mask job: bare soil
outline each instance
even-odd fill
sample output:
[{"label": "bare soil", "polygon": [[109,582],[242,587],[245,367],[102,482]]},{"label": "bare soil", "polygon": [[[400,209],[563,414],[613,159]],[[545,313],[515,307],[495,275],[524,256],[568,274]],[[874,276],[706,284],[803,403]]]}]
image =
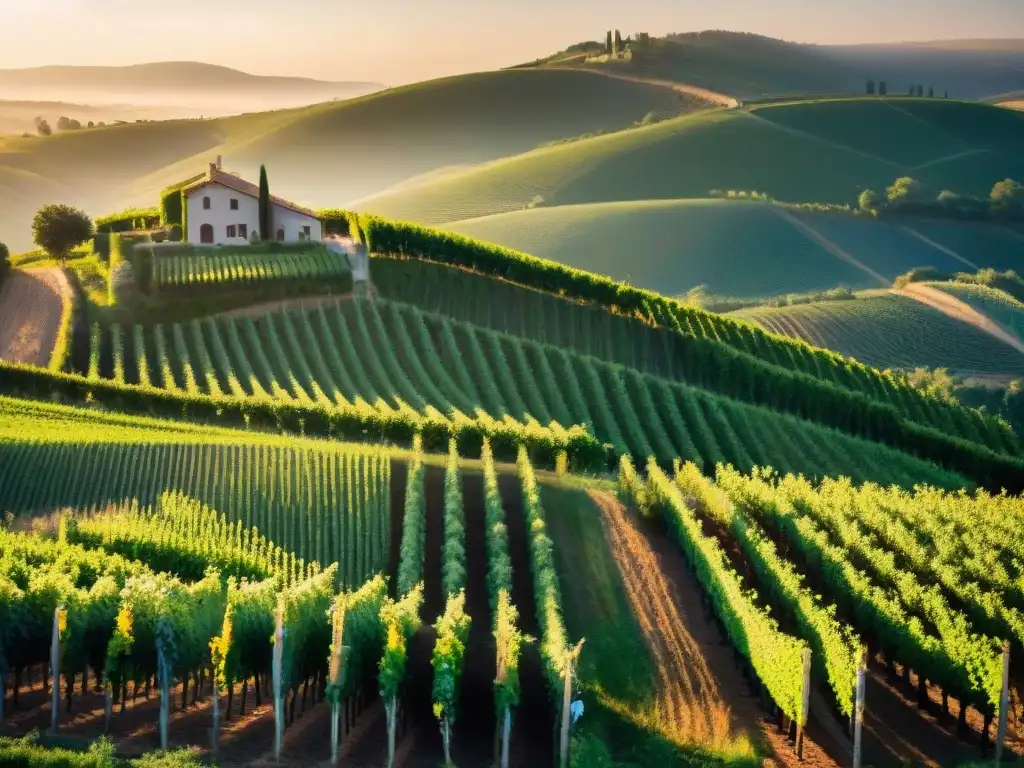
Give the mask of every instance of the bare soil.
[{"label": "bare soil", "polygon": [[9,275],[0,288],[0,359],[45,367],[49,364],[59,329],[64,303],[71,301],[72,290],[65,275],[59,268],[39,268],[15,271]]},{"label": "bare soil", "polygon": [[773,752],[765,764],[833,768],[840,764],[816,744],[813,733],[805,740],[804,759],[799,761],[786,734],[780,733],[773,719],[762,709],[750,683],[737,668],[727,639],[723,636],[703,605],[702,593],[677,546],[663,533],[641,525],[609,492],[590,491],[590,496],[601,512],[606,538],[612,551],[629,598],[656,665],[659,691],[658,714],[675,732],[675,741],[709,745],[722,744],[743,735]]}]

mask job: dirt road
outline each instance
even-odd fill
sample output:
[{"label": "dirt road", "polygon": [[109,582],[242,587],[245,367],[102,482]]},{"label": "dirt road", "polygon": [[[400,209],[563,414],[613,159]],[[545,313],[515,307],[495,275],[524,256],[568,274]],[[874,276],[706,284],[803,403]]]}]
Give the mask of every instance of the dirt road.
[{"label": "dirt road", "polygon": [[543,69],[582,72],[586,72],[601,76],[671,89],[679,93],[698,97],[727,108],[735,108],[740,105],[734,97],[702,88],[673,81],[617,73],[591,67],[549,66]]},{"label": "dirt road", "polygon": [[971,325],[999,340],[1024,354],[1024,343],[1000,325],[964,302],[935,288],[919,283],[911,283],[901,290],[893,290],[894,293],[910,297],[957,320]]},{"label": "dirt road", "polygon": [[12,272],[0,289],[0,359],[41,366],[48,366],[57,337],[64,303],[71,301],[71,288],[64,273],[59,268],[38,268]]}]

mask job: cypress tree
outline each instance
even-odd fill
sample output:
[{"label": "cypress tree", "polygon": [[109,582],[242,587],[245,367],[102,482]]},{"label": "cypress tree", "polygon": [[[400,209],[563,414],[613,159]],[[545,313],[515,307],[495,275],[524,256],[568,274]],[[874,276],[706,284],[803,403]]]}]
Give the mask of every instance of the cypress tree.
[{"label": "cypress tree", "polygon": [[605,49],[606,47],[605,54],[612,54],[612,33],[609,29],[606,34],[606,44]]},{"label": "cypress tree", "polygon": [[258,210],[260,235],[261,240],[266,241],[271,240],[270,202],[269,187],[265,165],[261,165],[260,173]]}]

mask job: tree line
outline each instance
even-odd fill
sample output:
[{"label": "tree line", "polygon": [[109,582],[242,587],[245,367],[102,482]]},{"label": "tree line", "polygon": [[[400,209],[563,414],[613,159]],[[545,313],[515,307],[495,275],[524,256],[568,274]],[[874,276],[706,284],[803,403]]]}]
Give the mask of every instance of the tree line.
[{"label": "tree line", "polygon": [[886,188],[884,198],[871,189],[864,189],[858,197],[858,209],[875,215],[896,214],[920,215],[961,220],[1016,222],[1024,221],[1024,184],[1008,177],[994,184],[988,196],[984,198],[960,194],[953,191],[944,189],[934,196],[922,182],[905,175]]},{"label": "tree line", "polygon": [[[868,79],[866,86],[866,91],[867,95],[873,95],[884,96],[888,95],[888,86],[886,81],[882,80],[877,83],[872,79]],[[920,84],[913,84],[909,86],[907,95],[913,97],[924,97],[924,85]],[[928,86],[927,93],[928,98],[935,98],[934,86]],[[948,99],[948,91],[944,91],[942,98]]]}]

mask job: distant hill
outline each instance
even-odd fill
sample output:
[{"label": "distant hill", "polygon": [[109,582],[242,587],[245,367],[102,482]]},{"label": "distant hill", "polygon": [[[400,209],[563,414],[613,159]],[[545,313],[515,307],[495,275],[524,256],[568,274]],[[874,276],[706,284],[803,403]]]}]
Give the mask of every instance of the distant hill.
[{"label": "distant hill", "polygon": [[33,68],[0,70],[0,99],[66,101],[95,105],[132,104],[143,106],[179,105],[208,110],[213,114],[227,114],[235,111],[291,107],[339,98],[350,98],[385,88],[379,83],[351,81],[330,82],[305,78],[254,75],[226,67],[198,62],[158,62],[126,66],[46,66]]},{"label": "distant hill", "polygon": [[534,208],[448,223],[445,228],[472,237],[501,244],[670,295],[681,295],[701,285],[710,295],[730,297],[769,297],[783,294],[823,291],[840,285],[854,289],[887,288],[896,277],[915,267],[932,266],[946,275],[990,266],[1003,271],[1024,264],[1024,236],[995,225],[971,225],[908,220],[891,223],[837,214],[797,214],[767,203],[687,199],[630,201]]},{"label": "distant hill", "polygon": [[684,116],[645,127],[538,150],[448,176],[414,188],[395,190],[360,202],[360,208],[383,215],[438,224],[523,209],[535,199],[547,206],[603,202],[707,197],[712,190],[755,190],[787,202],[853,203],[865,187],[881,191],[899,176],[911,174],[937,193],[945,187],[964,194],[987,195],[996,181],[1010,177],[1024,180],[1024,114],[984,104],[907,97],[841,99],[794,102]]},{"label": "distant hill", "polygon": [[745,100],[782,95],[842,93],[864,93],[867,80],[886,81],[890,94],[906,93],[911,85],[921,85],[960,99],[977,99],[1024,88],[1024,40],[963,40],[836,46],[801,44],[753,34],[722,31],[706,31],[674,34],[632,46],[632,60],[583,65],[581,55],[556,55],[542,61],[544,66],[581,66],[627,72],[647,77],[672,79],[725,93]]},{"label": "distant hill", "polygon": [[879,293],[851,300],[825,302],[788,307],[744,309],[729,315],[752,321],[767,329],[851,356],[871,366],[882,368],[944,367],[959,375],[988,374],[1018,377],[1024,374],[1024,355],[980,330],[906,296],[889,293]]},{"label": "distant hill", "polygon": [[692,98],[658,86],[565,71],[515,71],[465,75],[381,91],[358,98],[306,107],[210,120],[181,120],[76,131],[45,138],[0,138],[0,239],[15,248],[27,248],[30,219],[40,204],[62,201],[82,206],[95,215],[129,204],[155,204],[159,189],[201,170],[219,153],[227,169],[253,177],[266,162],[275,194],[314,206],[340,206],[418,177],[424,181],[448,166],[473,164],[523,152],[540,144],[594,132],[615,131],[642,120],[649,114],[667,117],[703,106]]}]

